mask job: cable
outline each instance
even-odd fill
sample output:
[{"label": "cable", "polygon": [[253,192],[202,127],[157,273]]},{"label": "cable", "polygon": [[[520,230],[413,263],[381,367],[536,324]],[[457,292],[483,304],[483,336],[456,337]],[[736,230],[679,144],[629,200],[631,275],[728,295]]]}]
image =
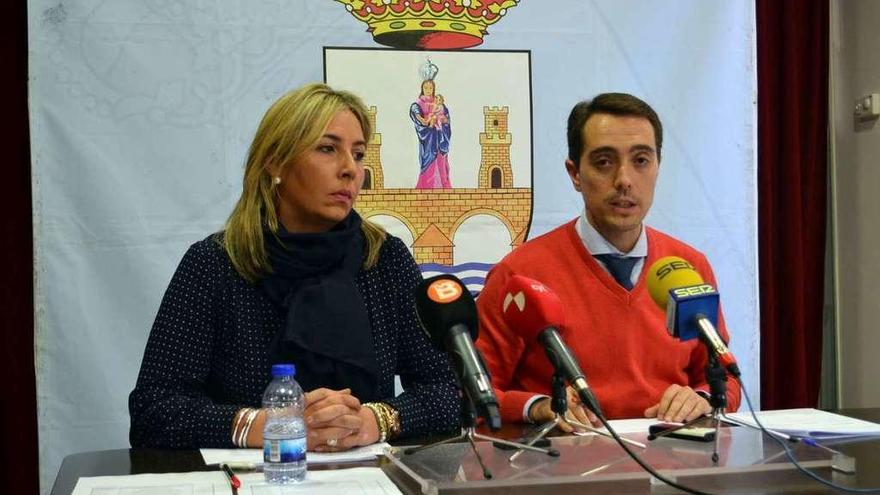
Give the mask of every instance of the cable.
[{"label": "cable", "polygon": [[646,471],[654,477],[667,484],[673,487],[691,494],[700,495],[711,495],[711,494],[687,487],[661,475],[638,456],[635,452],[631,450],[609,423],[603,415],[597,414],[598,418],[612,436],[630,457]]},{"label": "cable", "polygon": [[[837,484],[822,477],[802,466],[796,458],[785,441],[777,436],[770,433],[759,420],[754,410],[748,394],[742,380],[737,376],[737,380],[742,390],[742,394],[745,399],[752,417],[759,429],[765,434],[777,442],[783,449],[790,462],[802,473],[816,481],[833,489],[849,493],[880,493],[880,488],[853,488],[847,487]],[[802,441],[808,445],[819,445],[813,439],[803,439]],[[805,441],[810,440],[810,442]]]}]

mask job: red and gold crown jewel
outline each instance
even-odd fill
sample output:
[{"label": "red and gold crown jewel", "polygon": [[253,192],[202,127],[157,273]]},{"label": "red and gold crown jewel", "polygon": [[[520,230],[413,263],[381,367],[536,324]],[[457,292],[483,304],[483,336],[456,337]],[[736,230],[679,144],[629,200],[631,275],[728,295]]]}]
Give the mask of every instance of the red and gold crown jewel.
[{"label": "red and gold crown jewel", "polygon": [[355,17],[368,25],[367,31],[372,33],[375,41],[381,44],[397,48],[438,49],[452,49],[472,47],[481,44],[484,36],[488,34],[487,28],[501,19],[509,10],[517,5],[518,0],[335,0],[346,5],[347,10]]}]

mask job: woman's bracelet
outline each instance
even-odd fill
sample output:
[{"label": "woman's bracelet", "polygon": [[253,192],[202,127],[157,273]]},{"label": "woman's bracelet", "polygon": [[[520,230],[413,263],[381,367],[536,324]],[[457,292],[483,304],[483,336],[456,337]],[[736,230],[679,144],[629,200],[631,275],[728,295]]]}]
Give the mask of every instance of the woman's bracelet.
[{"label": "woman's bracelet", "polygon": [[385,410],[388,415],[389,430],[388,437],[390,439],[396,438],[400,435],[401,431],[401,425],[400,420],[399,413],[396,409],[389,405],[385,403],[381,403]]},{"label": "woman's bracelet", "polygon": [[259,412],[259,409],[251,409],[248,413],[247,419],[242,430],[240,440],[240,447],[247,448],[247,439],[252,425],[255,419]]},{"label": "woman's bracelet", "polygon": [[387,437],[387,426],[384,421],[384,417],[381,411],[378,406],[378,403],[364,403],[363,406],[371,410],[375,417],[379,434],[378,442],[385,442]]},{"label": "woman's bracelet", "polygon": [[399,412],[388,404],[379,402],[373,403],[366,403],[362,405],[371,410],[375,416],[380,437],[378,442],[384,442],[394,438],[400,434],[401,429],[399,417]]},{"label": "woman's bracelet", "polygon": [[236,415],[236,419],[232,431],[232,441],[235,446],[242,448],[247,448],[247,436],[254,420],[259,412],[259,409],[249,408],[242,408]]},{"label": "woman's bracelet", "polygon": [[235,415],[231,432],[231,438],[232,442],[236,447],[240,447],[238,440],[239,435],[242,427],[243,427],[243,420],[247,415],[251,408],[242,408],[237,411]]}]

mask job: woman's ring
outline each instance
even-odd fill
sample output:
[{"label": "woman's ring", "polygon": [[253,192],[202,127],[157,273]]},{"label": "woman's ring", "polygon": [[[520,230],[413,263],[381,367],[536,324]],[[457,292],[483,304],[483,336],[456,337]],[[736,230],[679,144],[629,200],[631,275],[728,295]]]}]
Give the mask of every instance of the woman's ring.
[{"label": "woman's ring", "polygon": [[338,442],[339,441],[335,438],[331,438],[327,440],[326,444],[330,447],[336,447]]}]

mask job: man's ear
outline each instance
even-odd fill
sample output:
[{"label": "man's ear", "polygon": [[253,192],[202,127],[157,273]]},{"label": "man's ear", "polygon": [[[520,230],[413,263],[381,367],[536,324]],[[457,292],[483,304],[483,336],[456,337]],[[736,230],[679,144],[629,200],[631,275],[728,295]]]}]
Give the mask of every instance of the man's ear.
[{"label": "man's ear", "polygon": [[576,191],[581,192],[582,190],[581,182],[579,174],[579,166],[570,159],[565,159],[565,167],[568,174],[572,182],[573,186]]}]

